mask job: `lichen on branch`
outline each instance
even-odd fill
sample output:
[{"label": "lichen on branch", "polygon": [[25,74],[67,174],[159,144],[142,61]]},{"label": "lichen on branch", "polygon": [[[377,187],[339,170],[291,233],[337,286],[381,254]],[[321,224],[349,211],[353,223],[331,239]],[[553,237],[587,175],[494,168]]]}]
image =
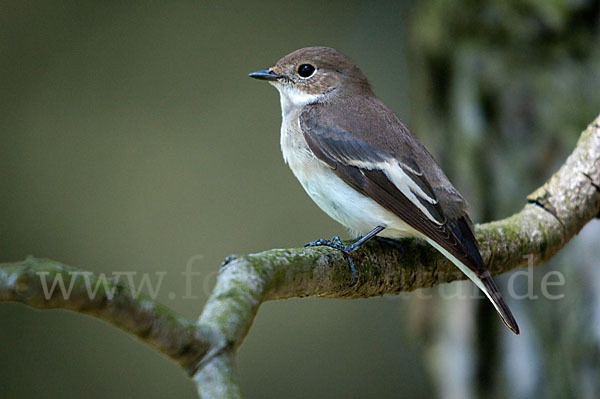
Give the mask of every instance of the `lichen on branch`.
[{"label": "lichen on branch", "polygon": [[[326,247],[275,249],[232,259],[223,270],[198,320],[193,323],[147,297],[133,295],[126,287],[110,282],[98,285],[97,277],[89,274],[91,285],[99,289],[93,299],[84,281],[71,281],[80,270],[49,260],[29,258],[22,262],[0,264],[0,301],[18,302],[37,308],[62,308],[84,313],[100,318],[135,335],[179,363],[195,380],[200,397],[221,398],[240,398],[239,384],[234,371],[234,354],[246,335],[261,304],[266,301],[287,298],[313,296],[344,298],[360,298],[404,292],[465,278],[445,257],[419,239],[403,239],[395,243],[373,239],[353,256],[359,273],[357,284],[351,284],[353,279],[347,260],[340,252]],[[600,214],[600,115],[582,134],[575,149],[560,169],[541,187],[527,197],[527,202],[521,211],[507,218],[476,226],[476,234],[484,260],[492,274],[499,274],[525,265],[528,254],[535,265],[551,258],[592,219]],[[64,298],[57,289],[49,298],[40,278],[40,273],[46,273],[50,280],[60,274],[65,284],[73,282],[71,296]]]}]

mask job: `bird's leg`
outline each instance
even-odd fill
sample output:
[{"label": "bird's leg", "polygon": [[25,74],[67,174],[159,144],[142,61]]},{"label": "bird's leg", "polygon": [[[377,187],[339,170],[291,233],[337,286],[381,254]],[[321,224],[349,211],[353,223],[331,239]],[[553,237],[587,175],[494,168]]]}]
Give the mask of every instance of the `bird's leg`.
[{"label": "bird's leg", "polygon": [[319,239],[308,243],[303,246],[305,247],[324,246],[328,246],[339,250],[347,254],[350,254],[358,249],[368,241],[375,236],[380,232],[386,228],[383,226],[378,226],[352,244],[348,246],[343,245],[343,244],[338,236],[334,236],[331,240]]},{"label": "bird's leg", "polygon": [[319,239],[304,245],[304,247],[327,246],[339,250],[345,254],[348,259],[353,277],[353,285],[357,282],[358,274],[353,260],[352,253],[354,252],[385,228],[384,226],[379,225],[364,236],[352,244],[348,246],[343,245],[343,244],[338,236],[334,236],[331,240]]}]

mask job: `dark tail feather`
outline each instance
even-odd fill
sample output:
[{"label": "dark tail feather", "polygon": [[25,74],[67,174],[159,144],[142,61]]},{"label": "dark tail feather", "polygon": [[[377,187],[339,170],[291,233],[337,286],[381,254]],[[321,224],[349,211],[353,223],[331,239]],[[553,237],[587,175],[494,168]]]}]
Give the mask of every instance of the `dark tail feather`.
[{"label": "dark tail feather", "polygon": [[505,325],[513,332],[518,335],[520,332],[518,325],[510,310],[505,302],[502,297],[496,285],[489,272],[485,272],[485,273],[480,279],[486,289],[486,293],[493,304]]}]

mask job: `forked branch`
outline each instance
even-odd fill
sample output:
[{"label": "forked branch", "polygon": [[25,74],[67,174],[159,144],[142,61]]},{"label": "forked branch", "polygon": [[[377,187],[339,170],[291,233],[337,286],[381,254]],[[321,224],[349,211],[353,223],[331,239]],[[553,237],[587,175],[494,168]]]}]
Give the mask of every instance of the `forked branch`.
[{"label": "forked branch", "polygon": [[[0,301],[20,302],[38,308],[63,308],[85,313],[98,317],[137,336],[181,364],[195,381],[200,396],[206,398],[240,398],[240,390],[234,370],[234,354],[247,334],[260,305],[265,301],[285,298],[313,296],[344,298],[361,298],[410,291],[464,278],[454,266],[431,247],[416,239],[404,239],[395,244],[374,240],[356,253],[355,261],[359,274],[358,282],[351,286],[352,276],[346,260],[339,252],[325,247],[285,249],[276,249],[233,259],[220,274],[215,287],[198,320],[194,322],[184,319],[162,305],[143,297],[136,298],[125,287],[118,285],[102,285],[93,299],[82,280],[73,282],[73,291],[67,300],[58,289],[48,300],[40,280],[40,273],[48,273],[48,281],[59,273],[67,285],[77,270],[52,261],[30,258],[22,262],[0,264]],[[582,134],[575,149],[561,168],[541,187],[527,197],[527,203],[521,211],[505,219],[475,226],[482,254],[492,274],[499,274],[525,265],[524,255],[531,255],[535,265],[551,258],[589,221],[600,214],[600,116]]]}]

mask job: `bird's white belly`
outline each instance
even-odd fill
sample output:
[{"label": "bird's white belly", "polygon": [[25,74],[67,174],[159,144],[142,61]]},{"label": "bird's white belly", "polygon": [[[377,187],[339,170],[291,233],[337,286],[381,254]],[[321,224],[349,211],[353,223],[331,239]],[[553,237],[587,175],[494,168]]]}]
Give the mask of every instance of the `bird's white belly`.
[{"label": "bird's white belly", "polygon": [[316,158],[307,146],[304,138],[300,135],[290,135],[282,130],[282,138],[281,145],[284,158],[294,174],[313,201],[326,213],[335,220],[346,227],[355,235],[363,235],[380,225],[386,227],[379,235],[384,237],[395,238],[406,236],[419,236],[421,235],[405,224],[402,220],[370,198],[359,193],[340,179],[329,166]]}]

